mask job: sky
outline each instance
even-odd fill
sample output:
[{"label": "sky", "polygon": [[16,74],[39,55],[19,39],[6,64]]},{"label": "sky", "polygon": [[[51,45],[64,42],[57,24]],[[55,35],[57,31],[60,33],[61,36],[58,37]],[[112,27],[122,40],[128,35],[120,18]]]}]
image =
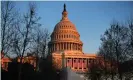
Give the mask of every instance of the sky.
[{"label": "sky", "polygon": [[[121,22],[125,22],[130,16],[132,13],[133,15],[133,2],[125,1],[110,1],[112,2],[106,1],[68,1],[37,1],[33,2],[36,4],[37,15],[41,18],[39,22],[41,23],[43,28],[48,28],[49,31],[52,32],[56,24],[61,20],[63,8],[64,3],[66,4],[66,8],[68,12],[68,17],[70,21],[74,24],[75,24],[76,28],[80,35],[80,38],[83,43],[83,52],[86,53],[97,53],[101,43],[100,39],[101,35],[103,35],[106,29],[107,29],[110,27],[110,23],[114,20]],[[19,12],[22,13],[26,12],[28,10],[28,6],[29,2],[27,1],[20,1],[16,2],[16,7]]]}]

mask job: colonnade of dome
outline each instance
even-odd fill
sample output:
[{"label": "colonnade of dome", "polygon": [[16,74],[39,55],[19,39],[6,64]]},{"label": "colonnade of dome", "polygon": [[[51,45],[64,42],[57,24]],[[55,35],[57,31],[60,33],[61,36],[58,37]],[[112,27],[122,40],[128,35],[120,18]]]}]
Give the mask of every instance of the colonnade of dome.
[{"label": "colonnade of dome", "polygon": [[64,4],[64,9],[62,13],[62,18],[60,22],[56,24],[56,25],[51,35],[51,41],[49,43],[49,52],[51,53],[59,51],[74,51],[82,53],[80,52],[82,52],[82,48],[83,44],[81,40],[80,42],[80,36],[76,29],[75,25],[69,20],[67,16],[68,14],[66,10],[66,6]]}]

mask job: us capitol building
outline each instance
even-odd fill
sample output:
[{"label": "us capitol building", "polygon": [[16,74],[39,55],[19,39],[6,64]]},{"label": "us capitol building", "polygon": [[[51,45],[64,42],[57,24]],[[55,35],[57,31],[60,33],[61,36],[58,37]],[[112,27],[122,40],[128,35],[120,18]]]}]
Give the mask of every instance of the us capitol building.
[{"label": "us capitol building", "polygon": [[[85,54],[82,50],[83,44],[81,40],[80,39],[80,35],[76,29],[76,27],[68,18],[68,13],[66,9],[66,5],[64,3],[64,9],[62,13],[62,18],[60,22],[56,24],[54,29],[51,35],[51,40],[48,45],[49,49],[49,53],[53,54],[52,55],[53,62],[56,68],[58,69],[62,69],[64,67],[68,67],[73,71],[77,73],[80,72],[78,73],[83,73],[87,71],[88,71],[89,68],[91,63],[92,63],[99,59],[99,57],[95,54]],[[28,61],[31,64],[35,67],[36,67],[36,58],[31,56],[26,56],[28,57],[23,57],[23,58],[22,62],[24,63]],[[4,57],[5,58],[2,58],[0,62],[1,62],[2,68],[7,71],[8,63],[12,61],[8,58]],[[20,62],[20,60],[18,57],[18,62]],[[5,54],[1,53],[1,56]]]},{"label": "us capitol building", "polygon": [[60,22],[56,24],[53,31],[51,35],[51,41],[49,43],[48,48],[49,46],[49,51],[52,55],[53,57],[53,61],[56,67],[56,68],[60,69],[64,66],[65,67],[70,67],[71,69],[72,70],[76,72],[86,72],[88,69],[90,63],[94,62],[96,57],[97,57],[96,54],[86,54],[82,51],[83,43],[80,39],[80,35],[76,29],[76,27],[68,18],[68,13],[66,9],[66,5],[64,3],[64,9],[62,13],[62,18]]}]

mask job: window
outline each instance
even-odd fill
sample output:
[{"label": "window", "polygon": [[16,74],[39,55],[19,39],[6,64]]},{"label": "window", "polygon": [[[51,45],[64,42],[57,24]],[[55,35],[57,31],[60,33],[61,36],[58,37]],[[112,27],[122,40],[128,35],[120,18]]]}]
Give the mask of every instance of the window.
[{"label": "window", "polygon": [[78,61],[80,64],[80,59]]},{"label": "window", "polygon": [[83,59],[83,64],[85,62]]},{"label": "window", "polygon": [[74,68],[77,69],[77,67]]},{"label": "window", "polygon": [[70,61],[68,60],[67,60],[68,62]]},{"label": "window", "polygon": [[73,61],[76,62],[76,60]]}]

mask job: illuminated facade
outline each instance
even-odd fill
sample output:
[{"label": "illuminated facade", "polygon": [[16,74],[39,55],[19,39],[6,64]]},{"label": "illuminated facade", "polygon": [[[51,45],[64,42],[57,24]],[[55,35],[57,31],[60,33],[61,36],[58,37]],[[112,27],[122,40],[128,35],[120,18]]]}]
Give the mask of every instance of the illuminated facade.
[{"label": "illuminated facade", "polygon": [[[8,69],[8,65],[11,61],[12,63],[12,59],[5,57],[4,58],[4,54],[1,53],[1,55],[2,59],[0,60],[1,64],[1,67],[2,69],[7,71]],[[32,56],[26,56],[22,58],[22,63],[28,63],[34,66],[35,69],[36,65],[36,57]],[[20,62],[20,58],[17,58],[17,61]]]},{"label": "illuminated facade", "polygon": [[[76,27],[68,18],[68,13],[66,9],[66,5],[64,5],[64,9],[62,13],[62,18],[60,22],[56,24],[56,25],[51,35],[51,40],[48,45],[49,49],[49,52],[52,54],[53,58],[54,65],[59,69],[63,68],[62,67],[62,53],[64,53],[64,66],[66,67],[70,67],[73,71],[78,72],[86,72],[88,69],[91,63],[93,63],[96,59],[97,58],[98,60],[98,56],[95,55],[97,54],[85,54],[82,50],[83,44],[81,40],[80,39],[80,35],[76,29]],[[29,57],[24,57],[22,61],[22,62],[26,63],[25,62],[31,63],[30,64],[34,65],[35,68],[36,66],[36,59],[35,57],[31,57],[27,56]],[[5,58],[5,57],[1,59],[2,68],[6,70],[7,70],[8,62],[12,62],[11,61],[9,58]],[[18,61],[19,63],[19,58]]]},{"label": "illuminated facade", "polygon": [[66,5],[64,3],[64,9],[62,13],[62,18],[60,22],[56,24],[56,25],[51,35],[51,41],[49,43],[49,52],[52,53],[54,63],[58,69],[61,69],[62,67],[62,51],[64,54],[64,58],[65,60],[64,65],[65,67],[69,67],[73,70],[77,72],[86,72],[88,69],[89,64],[95,60],[96,56],[96,54],[84,54],[82,50],[83,43],[82,42],[80,39],[80,35],[76,29],[76,27],[68,18],[68,13],[66,9]]}]

